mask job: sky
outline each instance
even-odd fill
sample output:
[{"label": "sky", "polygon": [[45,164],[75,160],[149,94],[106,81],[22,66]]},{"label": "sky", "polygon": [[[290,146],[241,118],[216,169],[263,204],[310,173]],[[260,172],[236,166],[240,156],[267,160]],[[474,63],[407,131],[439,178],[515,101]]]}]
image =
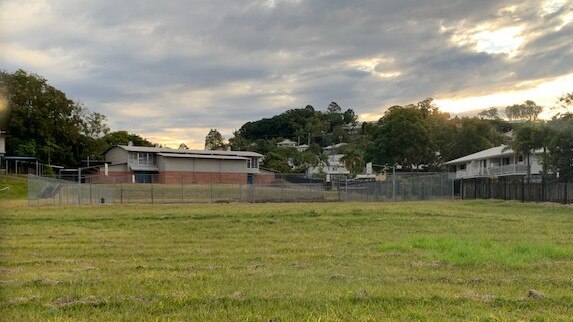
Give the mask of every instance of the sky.
[{"label": "sky", "polygon": [[545,107],[555,105],[557,98],[573,89],[573,0],[370,0],[366,1],[320,0],[149,0],[95,1],[73,0],[0,0],[0,68],[8,72],[22,69],[42,76],[72,99],[83,103],[89,110],[107,115],[110,128],[136,133],[154,142],[174,147],[182,143],[194,148],[202,148],[208,130],[216,127],[227,139],[246,122],[273,116],[288,109],[310,106],[323,111],[334,100],[344,109],[352,108],[362,121],[377,120],[389,106],[413,103],[431,96],[442,110],[454,114],[496,106],[503,107],[530,99]]}]

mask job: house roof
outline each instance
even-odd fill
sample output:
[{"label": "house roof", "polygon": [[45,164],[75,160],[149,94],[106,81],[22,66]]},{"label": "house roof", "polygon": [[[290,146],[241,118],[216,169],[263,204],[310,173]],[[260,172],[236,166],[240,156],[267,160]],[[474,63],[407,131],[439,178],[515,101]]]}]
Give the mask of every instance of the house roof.
[{"label": "house roof", "polygon": [[323,150],[331,150],[347,145],[347,143],[343,143],[345,142],[333,145],[328,146],[323,148]]},{"label": "house roof", "polygon": [[[476,160],[482,160],[497,157],[510,156],[516,153],[512,149],[505,145],[499,146],[484,150],[456,159],[450,161],[445,163],[447,165],[452,165],[465,163],[470,162]],[[535,153],[541,153],[543,150],[536,150]]]},{"label": "house roof", "polygon": [[192,158],[207,159],[228,160],[242,160],[244,161],[250,159],[246,157],[233,156],[217,155],[213,155],[191,154],[169,153],[158,153],[158,155],[163,157],[178,158]]},{"label": "house roof", "polygon": [[295,144],[297,143],[289,139],[285,139],[282,141],[277,143],[278,145],[291,144]]},{"label": "house roof", "polygon": [[118,145],[108,148],[103,154],[114,148],[121,148],[129,152],[145,152],[150,153],[175,154],[191,155],[216,156],[228,156],[251,157],[255,157],[260,158],[263,156],[260,154],[255,152],[245,151],[230,151],[208,150],[197,150],[177,149],[163,148],[153,147],[131,146]]}]

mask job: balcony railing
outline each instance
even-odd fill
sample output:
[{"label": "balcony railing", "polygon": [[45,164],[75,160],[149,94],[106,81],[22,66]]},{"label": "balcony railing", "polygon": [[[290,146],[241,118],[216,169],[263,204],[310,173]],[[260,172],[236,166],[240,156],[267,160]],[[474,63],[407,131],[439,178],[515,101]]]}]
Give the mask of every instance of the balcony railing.
[{"label": "balcony railing", "polygon": [[458,170],[456,173],[456,179],[466,178],[483,177],[496,176],[519,175],[523,175],[527,174],[527,165],[523,164],[509,164],[511,165],[495,166],[484,168],[474,168],[463,170]]}]

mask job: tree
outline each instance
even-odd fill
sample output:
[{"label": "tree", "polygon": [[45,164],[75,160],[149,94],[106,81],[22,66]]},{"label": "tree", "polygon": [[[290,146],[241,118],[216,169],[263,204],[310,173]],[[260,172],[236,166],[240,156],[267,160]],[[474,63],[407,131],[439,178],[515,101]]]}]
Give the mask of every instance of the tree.
[{"label": "tree", "polygon": [[101,137],[109,133],[110,133],[110,129],[106,123],[108,118],[104,115],[96,112],[93,113],[84,113],[83,117],[84,121],[82,124],[82,134],[88,137],[96,139]]},{"label": "tree", "polygon": [[559,106],[557,107],[562,109],[567,113],[571,112],[570,109],[573,108],[573,92],[569,93],[567,93],[562,96],[558,99]]},{"label": "tree", "polygon": [[548,147],[549,153],[547,163],[549,168],[555,173],[559,173],[559,178],[565,182],[570,182],[573,178],[573,114],[569,113],[554,119],[549,124],[549,129],[551,133],[548,142]]},{"label": "tree", "polygon": [[490,108],[483,110],[482,111],[478,113],[478,117],[485,119],[495,120],[499,119],[499,115],[498,110],[496,107],[490,107]]},{"label": "tree", "polygon": [[179,146],[179,149],[185,150],[189,150],[189,148],[185,143],[181,143]]},{"label": "tree", "polygon": [[344,156],[340,159],[344,164],[346,168],[351,174],[355,174],[361,172],[364,166],[364,162],[363,153],[355,147],[351,147],[343,150]]},{"label": "tree", "polygon": [[205,139],[205,150],[221,150],[225,149],[226,145],[223,141],[223,136],[216,130],[218,129],[211,129],[207,135]]},{"label": "tree", "polygon": [[435,156],[435,150],[430,133],[430,125],[427,118],[429,112],[426,108],[413,105],[409,105],[405,107],[399,106],[394,106],[389,108],[379,122],[379,127],[375,130],[370,148],[372,159],[379,164],[399,164],[406,168],[413,169],[412,166],[418,169],[421,164],[427,164],[430,159]]},{"label": "tree", "polygon": [[287,152],[285,151],[290,149],[282,149],[284,150],[270,152],[266,154],[261,166],[264,168],[270,169],[277,172],[282,173],[290,173],[292,170],[292,168],[288,161],[289,157]]},{"label": "tree", "polygon": [[509,147],[518,154],[523,155],[526,161],[527,171],[527,176],[528,183],[531,179],[531,163],[530,159],[536,149],[546,148],[545,124],[537,122],[528,122],[517,126],[514,130],[514,135],[513,140],[509,143]]},{"label": "tree", "polygon": [[539,114],[543,111],[543,107],[537,105],[534,101],[528,100],[521,104],[516,104],[506,107],[506,115],[509,120],[527,120],[532,121],[537,120]]},{"label": "tree", "polygon": [[[83,130],[87,128],[83,117],[88,114],[83,106],[66,97],[64,93],[50,85],[47,80],[38,75],[28,73],[22,70],[18,70],[12,74],[0,70],[0,87],[5,92],[9,113],[7,117],[7,132],[13,137],[7,143],[7,153],[12,154],[37,157],[43,160],[50,159],[56,164],[67,166],[75,166],[79,162],[86,147],[86,140]],[[92,126],[99,120],[94,118]],[[48,145],[52,149],[43,149]]]},{"label": "tree", "polygon": [[486,149],[493,147],[502,143],[502,137],[493,126],[490,121],[484,120],[477,118],[463,118],[457,121],[456,131],[447,147],[447,152],[444,156],[444,160],[451,160],[480,151]]},{"label": "tree", "polygon": [[138,146],[151,147],[155,145],[146,139],[136,134],[132,134],[125,131],[114,131],[116,132],[111,132],[105,135],[101,139],[105,145],[105,149],[111,146],[118,145],[127,145],[130,141],[133,145]]},{"label": "tree", "polygon": [[340,114],[341,112],[341,108],[336,102],[332,102],[328,105],[327,110],[327,112],[331,114]]},{"label": "tree", "polygon": [[358,118],[355,113],[352,109],[347,109],[343,114],[343,118],[344,124],[355,126],[357,124],[357,120]]}]

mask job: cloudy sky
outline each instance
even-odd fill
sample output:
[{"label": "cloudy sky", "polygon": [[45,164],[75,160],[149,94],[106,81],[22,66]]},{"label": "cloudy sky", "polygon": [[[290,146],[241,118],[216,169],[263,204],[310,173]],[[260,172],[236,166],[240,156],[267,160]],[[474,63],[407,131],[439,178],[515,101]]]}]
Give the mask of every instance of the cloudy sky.
[{"label": "cloudy sky", "polygon": [[377,119],[388,106],[413,102],[432,96],[443,110],[455,113],[492,106],[504,106],[530,99],[545,105],[553,105],[557,97],[573,90],[573,0],[380,0],[358,1],[328,0],[152,0],[130,1],[92,0],[0,0],[0,68],[12,72],[19,68],[41,75],[71,98],[84,103],[89,109],[106,115],[113,130],[124,129],[141,135],[155,142],[176,146],[182,142],[200,149],[209,128],[217,128],[227,138],[246,121],[272,116],[290,108],[312,105],[323,110],[333,100],[344,108],[353,108],[363,121]]}]

